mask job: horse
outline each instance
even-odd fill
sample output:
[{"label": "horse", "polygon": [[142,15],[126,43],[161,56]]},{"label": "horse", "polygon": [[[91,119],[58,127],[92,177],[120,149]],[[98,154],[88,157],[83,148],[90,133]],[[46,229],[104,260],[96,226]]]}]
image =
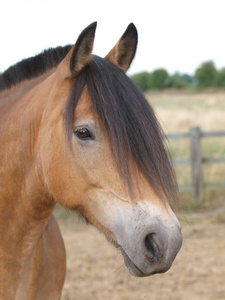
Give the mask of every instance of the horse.
[{"label": "horse", "polygon": [[127,269],[135,277],[143,277],[168,271],[182,245],[181,226],[174,211],[179,205],[179,196],[176,177],[167,148],[164,134],[152,108],[143,94],[126,74],[136,52],[138,36],[136,27],[131,23],[111,51],[103,58],[92,53],[97,22],[94,22],[82,31],[75,44],[47,50],[38,55],[21,61],[4,72],[0,77],[0,130],[1,154],[0,165],[0,295],[0,299],[60,299],[66,272],[66,259],[64,243],[53,212],[56,203],[83,215],[86,220],[100,230],[122,255]]}]

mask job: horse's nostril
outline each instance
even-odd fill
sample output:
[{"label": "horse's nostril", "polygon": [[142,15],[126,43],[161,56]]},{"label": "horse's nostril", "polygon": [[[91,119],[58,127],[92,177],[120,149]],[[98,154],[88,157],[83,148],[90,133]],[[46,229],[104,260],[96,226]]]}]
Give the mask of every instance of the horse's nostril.
[{"label": "horse's nostril", "polygon": [[151,259],[155,259],[158,260],[159,256],[159,249],[154,239],[155,233],[150,233],[152,234],[148,234],[145,239],[145,245],[147,249],[149,258]]}]

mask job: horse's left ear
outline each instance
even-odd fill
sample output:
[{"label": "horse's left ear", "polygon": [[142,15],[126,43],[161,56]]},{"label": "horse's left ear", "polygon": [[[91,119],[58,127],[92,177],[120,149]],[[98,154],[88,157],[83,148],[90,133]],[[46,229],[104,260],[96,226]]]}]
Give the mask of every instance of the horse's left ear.
[{"label": "horse's left ear", "polygon": [[135,55],[137,46],[138,37],[137,30],[134,24],[133,23],[129,24],[129,25],[124,33],[112,50],[111,50],[105,58],[105,59],[109,61],[121,69],[125,72],[127,71]]},{"label": "horse's left ear", "polygon": [[93,46],[96,27],[98,22],[94,22],[84,29],[79,36],[76,42],[76,43],[71,49],[61,64],[61,69],[63,73],[64,78],[68,79],[69,78],[73,78],[77,76],[81,71],[88,63],[90,60],[92,56],[92,52]]}]

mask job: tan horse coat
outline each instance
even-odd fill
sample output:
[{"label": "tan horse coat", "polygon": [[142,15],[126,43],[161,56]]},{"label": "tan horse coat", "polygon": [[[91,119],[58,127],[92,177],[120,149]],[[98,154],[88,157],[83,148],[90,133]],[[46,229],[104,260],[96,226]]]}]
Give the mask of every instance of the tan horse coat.
[{"label": "tan horse coat", "polygon": [[[63,122],[63,114],[73,80],[90,61],[96,24],[92,24],[82,32],[77,42],[59,66],[33,79],[24,81],[0,94],[0,129],[1,133],[0,166],[0,299],[9,300],[59,299],[65,278],[66,262],[64,245],[60,231],[52,213],[57,201],[68,208],[80,210],[89,221],[101,230],[121,250],[128,268],[134,276],[145,276],[168,269],[181,246],[180,226],[168,204],[161,201],[151,187],[141,178],[140,189],[139,201],[133,206],[116,170],[109,144],[105,135],[101,130],[101,121],[94,116],[87,91],[85,88],[74,114],[75,128],[81,128],[86,124],[97,132],[99,137],[98,147],[99,151],[95,153],[95,146],[90,150],[79,151],[85,148],[83,141],[73,142],[73,152],[66,146]],[[124,71],[128,69],[135,53],[137,40],[134,27],[129,27],[117,44],[105,58]],[[145,230],[141,233],[146,248],[144,256],[140,252],[142,248],[133,246],[132,236],[137,237],[143,222],[150,225],[149,216],[158,220],[160,236],[169,236],[161,248],[169,247],[162,263],[158,254],[161,242],[147,240],[146,236],[151,240],[150,233]],[[92,155],[93,159],[85,170],[85,161]],[[132,241],[123,244],[126,234]],[[136,220],[135,225],[129,225],[130,219]],[[153,204],[148,204],[150,197]],[[145,206],[147,210],[141,208]]]}]

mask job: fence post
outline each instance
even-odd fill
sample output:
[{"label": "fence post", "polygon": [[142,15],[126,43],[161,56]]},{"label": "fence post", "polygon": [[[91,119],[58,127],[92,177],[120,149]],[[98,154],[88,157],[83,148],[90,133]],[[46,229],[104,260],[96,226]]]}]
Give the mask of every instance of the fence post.
[{"label": "fence post", "polygon": [[190,128],[190,138],[191,158],[191,162],[192,182],[192,189],[193,197],[197,202],[201,202],[203,194],[203,181],[202,162],[201,143],[200,138],[201,140],[201,134],[200,127],[198,126],[194,126]]}]

